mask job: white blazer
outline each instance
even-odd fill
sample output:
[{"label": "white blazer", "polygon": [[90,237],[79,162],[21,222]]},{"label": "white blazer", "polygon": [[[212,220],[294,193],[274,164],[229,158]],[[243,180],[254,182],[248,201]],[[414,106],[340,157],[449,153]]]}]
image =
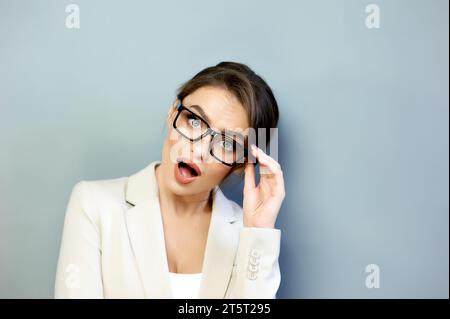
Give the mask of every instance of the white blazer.
[{"label": "white blazer", "polygon": [[[131,176],[114,179],[91,181],[81,181],[74,186],[67,208],[55,283],[55,298],[174,298],[171,289],[162,220],[159,203],[158,190],[155,173],[155,165],[161,162],[155,161],[140,171]],[[226,198],[217,185],[213,192],[213,200],[212,213],[202,269],[203,274],[200,285],[199,298],[275,298],[280,284],[280,273],[278,261],[280,246],[280,230],[243,227],[243,215],[241,206]]]}]

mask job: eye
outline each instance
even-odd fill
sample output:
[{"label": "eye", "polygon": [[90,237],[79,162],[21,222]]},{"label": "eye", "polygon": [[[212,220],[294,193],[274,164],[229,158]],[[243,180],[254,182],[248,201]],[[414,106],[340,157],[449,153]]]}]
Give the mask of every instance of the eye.
[{"label": "eye", "polygon": [[234,151],[234,142],[229,140],[222,140],[222,142],[221,143],[223,148],[227,151]]},{"label": "eye", "polygon": [[195,116],[190,114],[189,116],[188,114],[188,121],[189,125],[190,125],[195,128],[199,128],[201,125],[201,120],[199,119]]}]

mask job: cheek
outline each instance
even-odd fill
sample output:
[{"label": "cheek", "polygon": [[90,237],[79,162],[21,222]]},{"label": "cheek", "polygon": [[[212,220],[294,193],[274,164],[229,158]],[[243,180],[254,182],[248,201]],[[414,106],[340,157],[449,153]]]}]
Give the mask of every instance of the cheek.
[{"label": "cheek", "polygon": [[168,133],[166,138],[166,142],[171,145],[173,145],[178,141],[180,140],[180,137],[178,133],[175,129],[171,128]]},{"label": "cheek", "polygon": [[207,170],[207,174],[209,179],[215,183],[219,182],[227,175],[230,170],[230,168],[229,168],[224,165],[220,163],[214,163],[210,164],[204,165]]},{"label": "cheek", "polygon": [[169,151],[178,145],[178,148],[180,148],[180,140],[181,140],[179,135],[174,129],[170,129],[164,140],[164,145],[166,149],[166,151]]},{"label": "cheek", "polygon": [[171,163],[175,163],[176,161],[177,156],[179,156],[179,152],[175,151],[180,148],[178,146],[177,148],[178,138],[176,132],[174,134],[174,130],[170,130],[166,136],[163,143],[163,147],[162,156],[163,160]]}]

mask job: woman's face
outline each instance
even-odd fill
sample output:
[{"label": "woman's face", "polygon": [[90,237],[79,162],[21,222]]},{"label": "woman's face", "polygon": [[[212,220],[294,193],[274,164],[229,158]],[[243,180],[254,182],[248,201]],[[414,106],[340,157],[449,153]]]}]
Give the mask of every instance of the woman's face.
[{"label": "woman's face", "polygon": [[[171,192],[178,195],[192,195],[208,193],[230,173],[232,167],[225,165],[210,155],[210,142],[213,138],[209,135],[200,140],[193,142],[182,136],[178,131],[173,128],[173,122],[178,113],[176,106],[179,101],[175,101],[169,111],[167,124],[169,129],[168,134],[164,141],[161,164],[159,169],[160,179]],[[211,128],[219,132],[230,130],[240,132],[245,138],[249,123],[248,116],[243,106],[234,95],[223,88],[210,86],[206,86],[198,89],[183,99],[183,105],[207,121]],[[187,123],[194,126],[198,126],[198,122],[188,119]],[[183,163],[187,163],[191,167],[187,167]],[[193,172],[192,167],[198,170]]]}]

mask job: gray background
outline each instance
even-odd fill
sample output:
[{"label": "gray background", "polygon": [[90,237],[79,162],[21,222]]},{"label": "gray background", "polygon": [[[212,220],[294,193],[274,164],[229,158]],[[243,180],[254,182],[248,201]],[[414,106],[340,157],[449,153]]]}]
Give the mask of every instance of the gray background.
[{"label": "gray background", "polygon": [[[130,175],[160,157],[165,115],[178,86],[201,69],[226,59],[247,63],[265,78],[273,88],[280,105],[280,161],[285,172],[287,196],[278,220],[283,239],[280,259],[282,278],[278,298],[417,298],[448,298],[449,244],[449,189],[448,1],[375,1],[381,8],[381,29],[367,29],[365,23],[367,1],[166,1],[24,1],[0,0],[0,281],[0,298],[28,298],[51,297],[65,209],[71,189],[80,180],[112,178]],[[80,6],[81,28],[73,31],[65,27],[65,5],[75,3]],[[380,289],[365,288],[365,265],[377,263],[381,270]],[[241,200],[239,191],[231,192],[228,183],[224,189],[236,202]]]}]

